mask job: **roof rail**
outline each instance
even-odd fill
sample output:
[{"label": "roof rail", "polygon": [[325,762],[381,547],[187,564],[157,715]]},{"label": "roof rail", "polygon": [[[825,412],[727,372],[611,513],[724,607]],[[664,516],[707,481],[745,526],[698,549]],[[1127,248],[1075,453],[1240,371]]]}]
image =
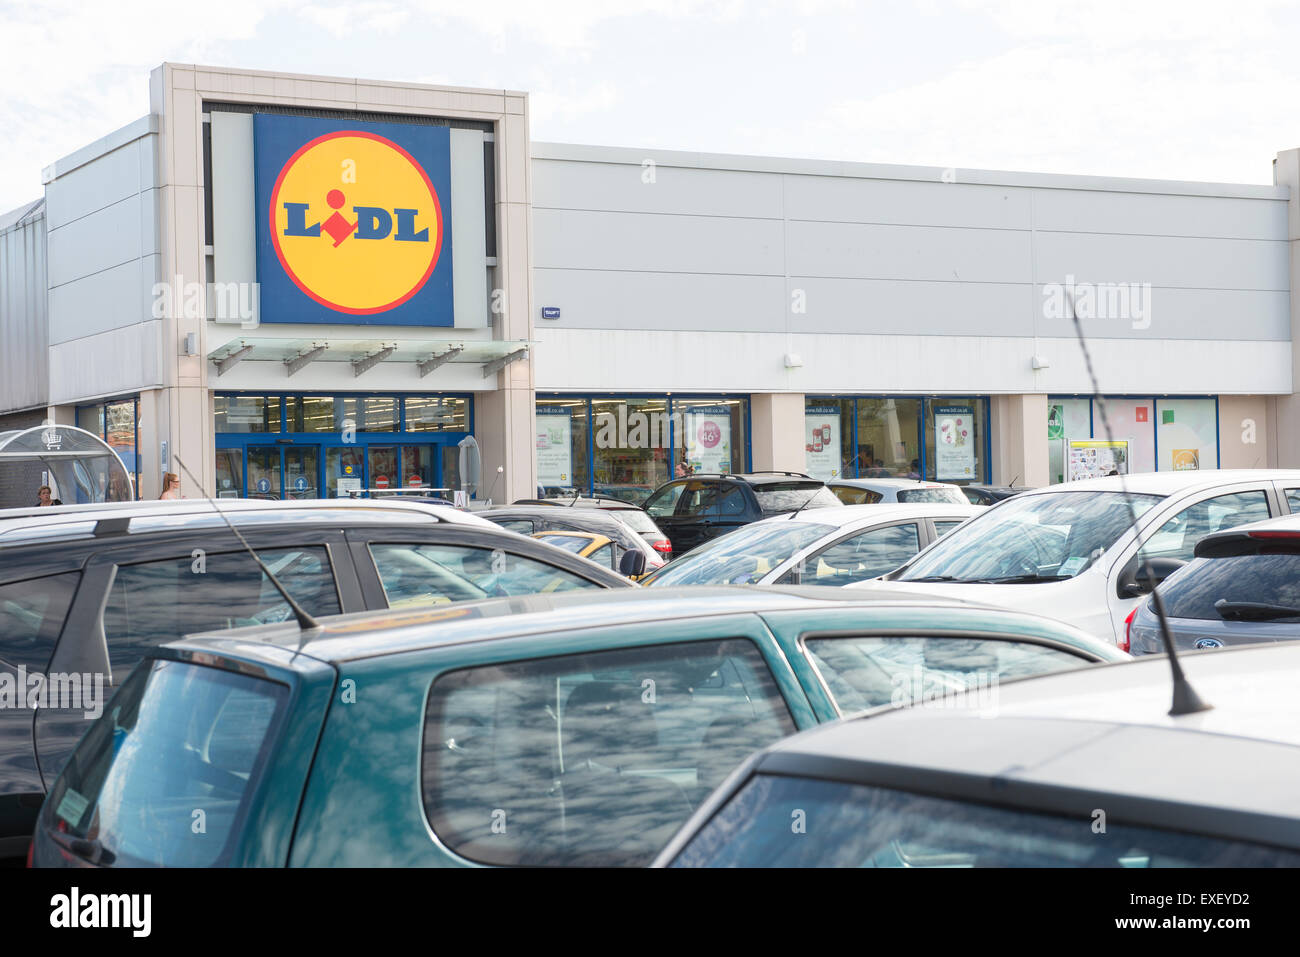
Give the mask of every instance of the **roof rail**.
[{"label": "roof rail", "polygon": [[783,470],[753,470],[746,474],[763,475],[761,474],[781,475],[805,478],[812,478],[808,473]]}]

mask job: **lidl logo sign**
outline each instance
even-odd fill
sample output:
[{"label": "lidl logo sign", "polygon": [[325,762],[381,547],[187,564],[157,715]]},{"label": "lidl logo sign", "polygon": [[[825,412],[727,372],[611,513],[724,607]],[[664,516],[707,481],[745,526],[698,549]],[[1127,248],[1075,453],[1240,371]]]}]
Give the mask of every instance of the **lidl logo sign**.
[{"label": "lidl logo sign", "polygon": [[453,325],[449,231],[449,130],[442,127],[347,123],[258,113],[254,118],[258,205],[259,271],[262,322],[342,323],[447,326]]}]

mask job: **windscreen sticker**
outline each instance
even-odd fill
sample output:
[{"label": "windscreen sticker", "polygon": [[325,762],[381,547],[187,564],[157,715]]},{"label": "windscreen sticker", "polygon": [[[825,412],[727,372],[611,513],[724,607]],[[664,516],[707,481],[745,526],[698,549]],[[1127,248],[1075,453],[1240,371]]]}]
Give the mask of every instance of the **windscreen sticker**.
[{"label": "windscreen sticker", "polygon": [[74,826],[79,823],[88,805],[88,799],[73,789],[68,787],[56,810],[56,815]]},{"label": "windscreen sticker", "polygon": [[1071,557],[1061,564],[1058,570],[1058,574],[1064,576],[1072,576],[1078,573],[1088,561],[1087,557]]}]

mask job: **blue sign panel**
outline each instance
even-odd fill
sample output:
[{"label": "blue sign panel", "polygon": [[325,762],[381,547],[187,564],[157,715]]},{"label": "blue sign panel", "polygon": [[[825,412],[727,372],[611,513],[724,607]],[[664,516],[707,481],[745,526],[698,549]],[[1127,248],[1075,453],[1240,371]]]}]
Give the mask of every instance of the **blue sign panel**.
[{"label": "blue sign panel", "polygon": [[367,123],[259,113],[254,116],[258,274],[261,323],[340,323],[449,327],[453,325],[449,128],[391,123]]}]

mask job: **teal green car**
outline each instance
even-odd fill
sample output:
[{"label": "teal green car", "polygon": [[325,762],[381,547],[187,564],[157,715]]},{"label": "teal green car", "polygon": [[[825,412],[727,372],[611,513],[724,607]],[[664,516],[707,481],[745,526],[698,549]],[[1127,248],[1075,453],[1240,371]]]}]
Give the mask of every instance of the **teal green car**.
[{"label": "teal green car", "polygon": [[210,866],[641,865],[649,863],[710,792],[750,753],[800,729],[881,704],[990,705],[1001,681],[1129,657],[1073,628],[1044,618],[886,589],[704,587],[580,592],[486,600],[425,611],[366,613],[327,618],[310,630],[284,623],[197,635],[150,651],[87,732],[42,806],[32,853],[36,866]]}]

